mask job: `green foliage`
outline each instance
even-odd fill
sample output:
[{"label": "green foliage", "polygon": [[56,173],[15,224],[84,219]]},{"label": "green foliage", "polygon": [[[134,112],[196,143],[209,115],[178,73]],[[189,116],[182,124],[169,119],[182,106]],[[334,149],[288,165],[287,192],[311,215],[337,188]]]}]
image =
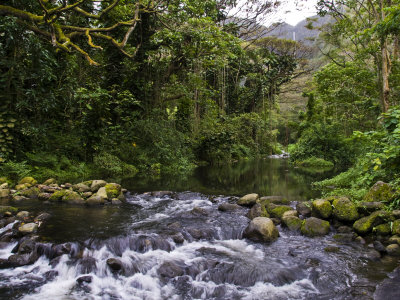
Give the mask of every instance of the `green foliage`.
[{"label": "green foliage", "polygon": [[116,156],[106,152],[102,152],[94,157],[93,163],[96,170],[100,171],[103,176],[112,177],[114,176],[132,177],[138,172],[137,168],[132,165],[126,163],[122,161]]},{"label": "green foliage", "polygon": [[313,156],[297,163],[298,166],[313,168],[333,168],[334,166],[333,162],[327,161],[321,158],[317,158]]},{"label": "green foliage", "polygon": [[28,165],[26,161],[18,162],[8,161],[1,164],[0,165],[0,174],[5,176],[9,179],[14,183],[17,183],[21,178],[26,177],[26,176],[31,174],[32,170],[30,166]]}]

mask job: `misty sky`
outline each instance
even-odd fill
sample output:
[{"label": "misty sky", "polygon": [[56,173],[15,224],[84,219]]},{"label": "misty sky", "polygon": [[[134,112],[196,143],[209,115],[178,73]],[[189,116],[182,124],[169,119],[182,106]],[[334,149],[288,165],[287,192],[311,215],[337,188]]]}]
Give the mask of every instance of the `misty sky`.
[{"label": "misty sky", "polygon": [[[312,16],[316,14],[315,5],[317,2],[317,0],[309,0],[305,1],[293,0],[281,1],[286,3],[280,5],[279,10],[274,18],[276,20],[272,20],[271,23],[281,20],[291,25],[295,25],[302,20]],[[296,3],[298,3],[297,5],[296,7]]]}]

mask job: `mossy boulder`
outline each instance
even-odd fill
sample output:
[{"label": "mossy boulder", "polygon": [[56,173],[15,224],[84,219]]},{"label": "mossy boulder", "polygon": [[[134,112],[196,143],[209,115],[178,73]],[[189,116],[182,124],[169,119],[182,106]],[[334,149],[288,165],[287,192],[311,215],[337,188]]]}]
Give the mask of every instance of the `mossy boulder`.
[{"label": "mossy boulder", "polygon": [[301,233],[306,236],[310,237],[323,236],[329,233],[330,227],[330,223],[327,221],[318,218],[312,217],[309,218],[303,221],[301,228]]},{"label": "mossy boulder", "polygon": [[312,202],[310,201],[306,201],[308,202],[300,202],[296,205],[296,209],[301,216],[307,217],[311,216],[312,206]]},{"label": "mossy boulder", "polygon": [[53,184],[57,184],[57,180],[53,178],[51,178],[47,179],[44,183],[43,181],[43,185],[47,185],[46,186]]},{"label": "mossy boulder", "polygon": [[28,223],[21,225],[18,229],[18,231],[23,234],[29,234],[37,232],[38,228],[38,225],[35,223]]},{"label": "mossy boulder", "polygon": [[72,186],[73,190],[80,193],[90,192],[91,190],[91,188],[87,185],[83,183],[79,183],[77,184]]},{"label": "mossy boulder", "polygon": [[380,181],[377,181],[371,188],[365,196],[363,201],[371,202],[375,202],[373,201],[380,202],[386,202],[390,200],[393,197],[394,193],[392,187],[388,184],[384,182]]},{"label": "mossy boulder", "polygon": [[65,202],[71,204],[84,204],[85,202],[83,198],[76,192],[74,191],[66,190],[66,192],[62,198],[61,199],[62,202]]},{"label": "mossy boulder", "polygon": [[347,198],[346,197],[342,197],[334,200],[332,206],[333,204],[333,216],[340,221],[349,222],[356,221],[359,217],[359,213],[358,213],[356,205]]},{"label": "mossy boulder", "polygon": [[365,234],[371,231],[372,231],[373,227],[374,227],[386,222],[390,217],[390,213],[389,213],[385,211],[376,211],[370,215],[362,218],[356,221],[353,225],[353,229],[359,234]]},{"label": "mossy boulder", "polygon": [[93,192],[97,192],[99,188],[104,187],[107,183],[106,181],[102,180],[93,180],[91,186],[91,191]]},{"label": "mossy boulder", "polygon": [[400,246],[397,244],[391,244],[386,247],[386,252],[389,254],[387,255],[394,256],[400,256]]},{"label": "mossy boulder", "polygon": [[332,208],[331,203],[327,200],[321,199],[317,199],[312,202],[312,212],[318,217],[320,217],[324,219],[328,219],[332,214]]},{"label": "mossy boulder", "polygon": [[238,205],[251,207],[252,206],[256,203],[259,197],[259,195],[255,193],[251,193],[253,194],[248,194],[240,198],[237,202]]},{"label": "mossy boulder", "polygon": [[105,187],[103,187],[99,188],[99,189],[95,195],[104,199],[108,199],[107,193]]},{"label": "mossy boulder", "polygon": [[20,191],[20,190],[24,190],[30,187],[31,185],[26,183],[24,184],[19,184],[15,186],[15,190]]},{"label": "mossy boulder", "polygon": [[62,199],[69,191],[65,189],[61,189],[63,190],[59,190],[53,193],[48,200],[52,202],[55,202],[62,201]]},{"label": "mossy boulder", "polygon": [[274,205],[270,204],[267,208],[268,213],[274,218],[279,218],[280,220],[285,212],[293,210],[290,206],[280,205]]},{"label": "mossy boulder", "polygon": [[109,199],[118,198],[118,197],[121,193],[121,185],[114,183],[109,183],[105,185],[105,188],[108,200]]},{"label": "mossy boulder", "polygon": [[254,219],[253,219],[245,230],[243,236],[252,240],[258,241],[271,242],[275,240],[279,237],[279,233],[272,220],[268,218],[262,217],[258,217]]},{"label": "mossy boulder", "polygon": [[23,190],[19,192],[19,195],[32,199],[37,198],[40,193],[40,192],[39,188],[35,187],[31,187],[31,188]]},{"label": "mossy boulder", "polygon": [[299,218],[295,216],[284,216],[282,219],[283,224],[290,230],[293,231],[299,231],[301,228],[303,222],[304,221]]},{"label": "mossy boulder", "polygon": [[271,204],[269,203],[278,204],[289,204],[290,202],[288,199],[282,196],[263,196],[256,201],[263,204]]},{"label": "mossy boulder", "polygon": [[389,223],[384,223],[386,224],[381,224],[373,228],[373,231],[378,235],[386,236],[391,234],[391,227]]},{"label": "mossy boulder", "polygon": [[36,180],[32,177],[25,177],[21,179],[18,183],[19,184],[29,184],[31,186],[35,186],[33,185],[37,184],[37,180]]},{"label": "mossy boulder", "polygon": [[9,213],[15,214],[18,210],[19,209],[11,206],[0,206],[0,215],[4,215],[7,212],[11,212]]},{"label": "mossy boulder", "polygon": [[400,235],[400,220],[395,220],[392,224],[392,234],[395,235]]},{"label": "mossy boulder", "polygon": [[384,208],[384,204],[381,202],[368,202],[364,201],[364,202],[357,203],[357,209],[360,214],[369,214],[375,211],[381,210]]}]

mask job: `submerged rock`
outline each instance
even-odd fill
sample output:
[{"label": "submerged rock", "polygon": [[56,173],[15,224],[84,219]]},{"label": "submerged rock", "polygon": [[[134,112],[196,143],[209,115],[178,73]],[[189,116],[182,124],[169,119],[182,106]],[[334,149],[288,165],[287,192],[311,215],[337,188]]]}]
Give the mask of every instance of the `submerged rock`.
[{"label": "submerged rock", "polygon": [[225,212],[228,211],[232,211],[237,210],[241,208],[240,206],[236,204],[227,203],[223,203],[218,206],[218,210],[221,211]]},{"label": "submerged rock", "polygon": [[237,203],[238,205],[247,206],[253,206],[257,201],[259,197],[259,195],[255,193],[251,193],[253,194],[248,194],[240,198]]},{"label": "submerged rock", "polygon": [[112,271],[118,271],[122,269],[123,268],[123,264],[122,263],[119,259],[113,258],[108,258],[106,262],[108,266],[109,266]]},{"label": "submerged rock", "polygon": [[400,291],[399,287],[400,277],[400,267],[396,268],[390,275],[389,273],[389,278],[386,278],[383,282],[378,285],[375,291],[374,295],[374,299],[377,300],[385,300],[400,299]]},{"label": "submerged rock", "polygon": [[359,215],[355,204],[348,199],[348,198],[343,197],[334,200],[332,205],[334,206],[333,213],[334,217],[341,221],[349,222],[357,220],[359,217]]},{"label": "submerged rock", "polygon": [[301,227],[301,233],[304,235],[311,237],[319,236],[323,236],[329,233],[330,227],[330,225],[328,221],[322,220],[314,217],[310,217],[304,221]]},{"label": "submerged rock", "polygon": [[264,217],[258,217],[253,219],[245,230],[243,234],[244,237],[252,240],[259,241],[271,242],[275,240],[279,237],[279,233],[272,220],[268,218]]}]

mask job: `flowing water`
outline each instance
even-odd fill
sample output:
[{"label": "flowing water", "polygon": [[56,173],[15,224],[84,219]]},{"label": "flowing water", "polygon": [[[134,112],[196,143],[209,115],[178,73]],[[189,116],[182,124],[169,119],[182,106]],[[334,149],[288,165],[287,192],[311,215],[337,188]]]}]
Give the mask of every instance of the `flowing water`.
[{"label": "flowing water", "polygon": [[[121,207],[88,208],[59,206],[35,206],[35,212],[46,211],[52,214],[52,218],[39,232],[43,240],[38,245],[40,257],[33,265],[0,270],[0,299],[226,299],[372,299],[375,289],[398,264],[398,260],[387,257],[379,260],[371,248],[351,241],[338,242],[333,237],[334,232],[322,238],[308,238],[278,226],[280,238],[271,244],[253,242],[242,238],[242,233],[249,221],[245,216],[247,208],[226,212],[218,211],[218,205],[225,202],[236,202],[237,196],[250,192],[257,192],[263,195],[282,195],[293,201],[302,201],[317,195],[310,190],[310,182],[316,178],[290,168],[285,160],[266,160],[240,165],[240,170],[230,166],[199,169],[190,179],[164,178],[155,181],[131,180],[124,183],[131,190],[127,195],[128,202]],[[16,243],[0,245],[0,259],[9,257]],[[145,190],[173,189],[173,193],[144,193]],[[117,263],[114,270],[107,265],[107,260],[115,258]],[[330,253],[328,249],[337,249]]]}]

